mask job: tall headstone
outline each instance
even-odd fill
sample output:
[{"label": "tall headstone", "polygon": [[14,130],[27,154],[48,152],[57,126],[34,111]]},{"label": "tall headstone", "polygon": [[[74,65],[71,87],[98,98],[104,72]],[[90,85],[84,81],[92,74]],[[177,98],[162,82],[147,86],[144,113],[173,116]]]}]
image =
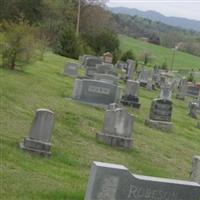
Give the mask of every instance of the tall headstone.
[{"label": "tall headstone", "polygon": [[76,79],[75,82],[72,97],[72,99],[88,104],[96,106],[106,106],[112,103],[118,103],[120,99],[120,95],[121,89],[116,85],[103,81],[87,79]]},{"label": "tall headstone", "polygon": [[69,63],[69,62],[65,64],[64,69],[64,74],[65,76],[69,76],[74,78],[78,76],[78,65],[75,63]]},{"label": "tall headstone", "polygon": [[126,88],[125,93],[122,97],[121,102],[123,105],[129,105],[135,108],[140,108],[140,104],[141,105],[139,101],[139,83],[138,81],[128,80],[126,84]]},{"label": "tall headstone", "polygon": [[200,186],[198,183],[186,181],[153,177],[150,177],[133,174],[125,167],[122,165],[113,164],[98,162],[93,162],[90,175],[86,193],[85,196],[85,200],[199,200],[200,196]]},{"label": "tall headstone", "polygon": [[146,125],[152,128],[162,130],[160,131],[169,132],[172,128],[172,124],[171,120],[172,112],[172,102],[170,99],[166,98],[160,98],[158,99],[154,99],[151,105],[150,113],[149,117],[150,118],[145,120],[145,125]]},{"label": "tall headstone", "polygon": [[133,77],[134,72],[135,70],[135,66],[136,64],[134,60],[129,59],[125,62],[127,62],[127,69],[126,80],[132,79]]},{"label": "tall headstone", "polygon": [[149,78],[147,81],[146,89],[149,91],[152,91],[153,89],[153,84],[152,79]]},{"label": "tall headstone", "polygon": [[54,113],[51,111],[47,109],[38,109],[36,112],[36,114],[31,128],[28,137],[27,136],[21,144],[20,142],[20,146],[23,150],[27,151],[32,152],[46,156],[50,156],[51,154],[50,150],[51,146],[50,141],[54,124]]},{"label": "tall headstone", "polygon": [[192,166],[191,177],[191,181],[192,181],[196,182],[200,184],[200,156],[194,156],[193,159]]},{"label": "tall headstone", "polygon": [[122,108],[109,107],[111,108],[110,110],[106,110],[105,114],[103,127],[102,132],[96,134],[96,140],[112,146],[117,146],[123,148],[128,149],[132,148],[133,142],[132,138],[133,124],[133,116],[128,113]]},{"label": "tall headstone", "polygon": [[184,78],[180,80],[178,88],[178,92],[176,96],[176,98],[180,100],[184,100],[186,95],[187,95],[188,85],[187,80],[188,79]]}]

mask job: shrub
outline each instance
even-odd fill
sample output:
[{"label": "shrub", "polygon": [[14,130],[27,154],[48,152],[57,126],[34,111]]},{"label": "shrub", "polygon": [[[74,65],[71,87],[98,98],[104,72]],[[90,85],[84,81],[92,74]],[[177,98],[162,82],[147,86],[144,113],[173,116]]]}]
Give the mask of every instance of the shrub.
[{"label": "shrub", "polygon": [[194,78],[193,73],[190,73],[188,77],[187,78],[188,81],[191,82],[195,82]]},{"label": "shrub", "polygon": [[4,21],[1,25],[1,32],[2,30],[4,36],[4,40],[2,41],[1,42],[2,52],[1,50],[2,58],[2,66],[10,69],[14,70],[17,66],[21,68],[26,64],[32,62],[36,59],[37,55],[36,51],[38,42],[39,42],[34,35],[36,30],[35,28],[30,26],[27,21],[20,20],[19,23],[5,22]]},{"label": "shrub", "polygon": [[162,65],[161,68],[161,69],[166,70],[168,70],[168,65],[166,60],[165,60]]},{"label": "shrub", "polygon": [[153,59],[153,56],[151,52],[145,50],[140,53],[140,58],[144,63],[146,66],[149,62],[150,64]]},{"label": "shrub", "polygon": [[130,59],[135,60],[135,56],[133,52],[130,50],[129,50],[125,52],[124,53],[121,58],[122,61],[127,61],[125,60]]}]

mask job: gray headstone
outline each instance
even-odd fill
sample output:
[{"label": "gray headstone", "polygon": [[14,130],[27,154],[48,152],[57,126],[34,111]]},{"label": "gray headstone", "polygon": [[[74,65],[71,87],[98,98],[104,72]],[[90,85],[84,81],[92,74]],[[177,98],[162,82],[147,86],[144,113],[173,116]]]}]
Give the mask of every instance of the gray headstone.
[{"label": "gray headstone", "polygon": [[198,108],[198,104],[196,102],[192,102],[189,107],[189,116],[190,116],[195,119],[197,119],[197,115],[198,113],[197,112]]},{"label": "gray headstone", "polygon": [[118,79],[119,81],[118,77],[110,74],[105,74],[95,73],[94,75],[94,79],[97,80],[103,81],[113,84],[117,85],[118,83]]},{"label": "gray headstone", "polygon": [[110,110],[106,110],[104,120],[103,128],[101,133],[97,133],[96,137],[98,141],[108,144],[112,146],[118,146],[124,148],[128,148],[128,149],[132,147],[132,137],[131,137],[133,129],[133,116],[128,113],[128,112],[121,108],[114,108]]},{"label": "gray headstone", "polygon": [[38,109],[36,112],[36,114],[31,128],[28,137],[24,139],[24,142],[20,144],[20,147],[25,150],[32,152],[38,153],[38,154],[50,156],[51,154],[50,149],[51,145],[50,142],[52,131],[54,124],[54,114],[52,111],[45,109]]},{"label": "gray headstone", "polygon": [[145,69],[143,65],[141,72],[140,71],[138,80],[140,83],[140,85],[144,87],[145,85],[146,87],[146,83],[147,84],[150,72]]},{"label": "gray headstone", "polygon": [[107,74],[116,75],[116,72],[113,65],[112,64],[104,63],[102,64],[97,64],[96,67],[96,72],[102,74]]},{"label": "gray headstone", "polygon": [[171,115],[172,117],[172,103],[170,100],[164,99],[154,99],[151,105],[150,113],[149,117],[150,118],[145,121],[145,125],[149,126],[149,127],[161,130],[167,132],[171,130],[172,128]]},{"label": "gray headstone", "polygon": [[64,69],[64,75],[72,77],[77,77],[78,75],[78,65],[75,63],[69,63],[69,62],[65,64]]},{"label": "gray headstone", "polygon": [[187,95],[188,85],[187,80],[188,79],[185,78],[181,79],[178,87],[178,92],[176,96],[177,99],[184,100],[186,95]]},{"label": "gray headstone", "polygon": [[127,62],[127,72],[126,79],[128,80],[133,78],[133,76],[135,69],[136,62],[130,59],[129,59],[125,62]]},{"label": "gray headstone", "polygon": [[106,106],[112,103],[118,103],[120,99],[120,95],[121,89],[116,85],[111,84],[104,81],[93,80],[89,79],[76,79],[75,82],[72,98],[75,100],[85,103],[98,106]]},{"label": "gray headstone", "polygon": [[139,97],[138,98],[139,94],[139,83],[138,81],[128,80],[127,80],[125,93],[122,97],[121,102],[123,105],[129,105],[135,108],[140,108]]},{"label": "gray headstone", "polygon": [[112,164],[97,162],[93,162],[93,163],[89,180],[85,197],[85,200],[199,200],[200,196],[200,185],[193,182],[177,180],[160,178],[143,176],[133,174],[129,172],[127,168],[121,165]]},{"label": "gray headstone", "polygon": [[160,89],[160,92],[158,98],[166,100],[171,100],[172,92],[170,85],[165,85],[167,84],[163,85],[162,85]]},{"label": "gray headstone", "polygon": [[198,97],[200,90],[200,88],[194,85],[189,85],[187,89],[187,96]]},{"label": "gray headstone", "polygon": [[152,91],[153,90],[153,86],[152,79],[148,79],[146,87],[148,91]]},{"label": "gray headstone", "polygon": [[193,159],[192,165],[191,180],[192,181],[196,182],[200,184],[200,156],[194,156]]}]

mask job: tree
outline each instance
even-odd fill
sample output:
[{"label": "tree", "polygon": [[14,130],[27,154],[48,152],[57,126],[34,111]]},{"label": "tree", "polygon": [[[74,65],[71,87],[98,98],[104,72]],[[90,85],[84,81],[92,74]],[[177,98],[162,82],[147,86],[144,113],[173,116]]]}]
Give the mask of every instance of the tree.
[{"label": "tree", "polygon": [[3,67],[6,67],[13,70],[17,67],[16,66],[22,67],[26,64],[32,62],[30,61],[34,61],[37,56],[37,47],[38,41],[34,34],[36,30],[27,23],[29,22],[21,20],[19,23],[12,23],[4,22],[1,26],[4,31],[4,39],[1,45],[2,47],[2,55]]},{"label": "tree", "polygon": [[135,56],[133,52],[131,51],[133,50],[129,50],[125,52],[124,53],[121,58],[122,61],[127,61],[125,60],[130,59],[135,60]]}]

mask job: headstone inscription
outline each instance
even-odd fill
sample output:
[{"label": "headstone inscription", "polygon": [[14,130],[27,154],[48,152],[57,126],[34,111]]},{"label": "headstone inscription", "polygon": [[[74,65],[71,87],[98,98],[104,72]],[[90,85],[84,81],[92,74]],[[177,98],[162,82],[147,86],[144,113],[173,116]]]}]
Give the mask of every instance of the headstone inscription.
[{"label": "headstone inscription", "polygon": [[129,149],[132,148],[133,142],[131,135],[132,135],[133,127],[133,116],[128,113],[122,108],[110,107],[110,110],[106,110],[104,118],[104,122],[102,131],[101,133],[97,133],[96,136],[97,141],[99,141],[109,145],[114,146],[120,147],[125,149]]},{"label": "headstone inscription", "polygon": [[149,126],[149,127],[161,130],[167,132],[171,130],[172,128],[171,115],[172,117],[172,101],[168,99],[154,99],[151,105],[150,113],[149,117],[150,118],[145,120],[145,125]]},{"label": "headstone inscription", "polygon": [[88,104],[96,106],[103,106],[103,107],[108,105],[111,103],[118,103],[120,99],[120,95],[121,89],[116,85],[108,83],[109,82],[95,80],[87,79],[76,79],[75,82],[72,97],[72,99]]},{"label": "headstone inscription", "polygon": [[78,65],[75,63],[69,63],[69,62],[65,64],[64,69],[64,75],[69,76],[74,78],[78,76]]},{"label": "headstone inscription", "polygon": [[188,87],[187,79],[185,77],[181,79],[178,86],[178,92],[176,96],[176,99],[183,100],[184,100],[187,93]]},{"label": "headstone inscription", "polygon": [[128,80],[126,84],[126,88],[125,93],[122,97],[121,102],[123,105],[127,105],[131,106],[135,108],[140,108],[140,104],[141,105],[139,101],[139,83],[138,81]]},{"label": "headstone inscription", "polygon": [[93,162],[90,175],[86,193],[85,196],[85,200],[199,200],[200,194],[200,184],[193,182],[162,178],[150,177],[132,174],[127,168],[122,165],[111,164],[107,163],[97,162]]},{"label": "headstone inscription", "polygon": [[103,81],[116,85],[118,84],[118,79],[119,81],[118,77],[110,74],[105,74],[95,73],[94,76],[94,80],[98,80]]},{"label": "headstone inscription", "polygon": [[29,134],[29,136],[25,138],[23,142],[21,143],[20,144],[21,149],[31,152],[39,154],[46,156],[50,156],[51,154],[50,150],[51,146],[50,142],[52,131],[54,124],[54,113],[51,111],[47,109],[38,109],[36,112],[36,114],[31,128]]},{"label": "headstone inscription", "polygon": [[191,177],[191,181],[198,182],[196,183],[200,184],[200,156],[195,156],[193,157],[192,166]]}]

